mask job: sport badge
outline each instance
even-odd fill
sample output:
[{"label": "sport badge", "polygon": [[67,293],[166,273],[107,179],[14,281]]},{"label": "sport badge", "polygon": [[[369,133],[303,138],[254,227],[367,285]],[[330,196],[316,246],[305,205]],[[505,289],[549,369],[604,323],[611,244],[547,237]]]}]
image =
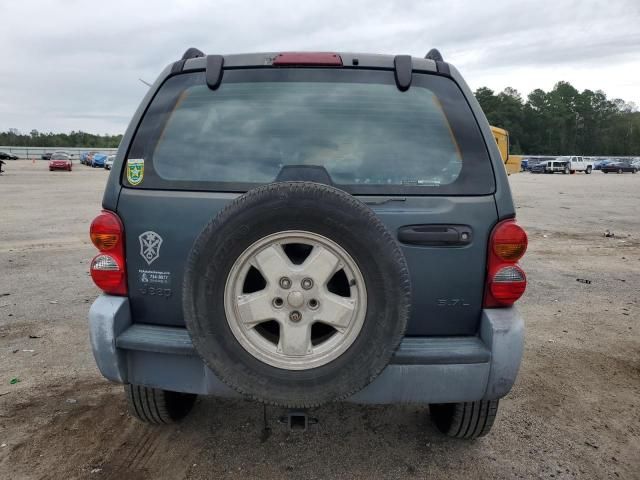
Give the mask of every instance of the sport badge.
[{"label": "sport badge", "polygon": [[127,159],[127,179],[130,184],[135,186],[140,184],[143,180],[144,174],[144,159]]}]

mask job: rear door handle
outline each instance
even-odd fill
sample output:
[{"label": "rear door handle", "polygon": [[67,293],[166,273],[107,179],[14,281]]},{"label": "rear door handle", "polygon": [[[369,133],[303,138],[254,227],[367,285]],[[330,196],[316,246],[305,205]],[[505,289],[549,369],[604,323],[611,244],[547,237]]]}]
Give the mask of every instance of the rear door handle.
[{"label": "rear door handle", "polygon": [[470,226],[464,225],[439,225],[426,224],[422,225],[412,225],[399,227],[397,236],[400,243],[430,246],[462,246],[470,244],[472,239],[472,230]]}]

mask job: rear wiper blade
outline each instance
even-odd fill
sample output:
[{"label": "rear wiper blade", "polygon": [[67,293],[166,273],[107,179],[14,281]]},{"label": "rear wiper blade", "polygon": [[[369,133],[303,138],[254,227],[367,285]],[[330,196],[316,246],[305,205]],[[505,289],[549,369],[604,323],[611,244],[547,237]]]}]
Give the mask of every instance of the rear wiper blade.
[{"label": "rear wiper blade", "polygon": [[380,205],[392,202],[402,202],[406,201],[406,197],[387,197],[387,198],[364,201],[365,204],[370,205]]},{"label": "rear wiper blade", "polygon": [[441,181],[435,180],[437,181],[419,180],[411,180],[409,181],[403,181],[400,183],[404,186],[420,186],[437,187],[441,186]]}]

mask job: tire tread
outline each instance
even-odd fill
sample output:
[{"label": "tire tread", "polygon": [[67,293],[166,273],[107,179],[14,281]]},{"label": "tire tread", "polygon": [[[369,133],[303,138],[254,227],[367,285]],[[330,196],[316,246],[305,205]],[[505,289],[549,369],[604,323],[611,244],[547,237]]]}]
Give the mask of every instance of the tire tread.
[{"label": "tire tread", "polygon": [[456,438],[473,439],[487,435],[490,431],[495,421],[497,414],[499,404],[499,400],[483,400],[471,402],[463,402],[452,404],[436,404],[430,406],[432,419],[441,432],[451,437]]},{"label": "tire tread", "polygon": [[[125,384],[124,388],[127,401],[128,410],[130,415],[145,423],[158,425],[169,424],[181,419],[190,411],[196,398],[196,394],[183,394],[145,386],[132,384]],[[175,396],[172,402],[168,401],[170,396]]]}]

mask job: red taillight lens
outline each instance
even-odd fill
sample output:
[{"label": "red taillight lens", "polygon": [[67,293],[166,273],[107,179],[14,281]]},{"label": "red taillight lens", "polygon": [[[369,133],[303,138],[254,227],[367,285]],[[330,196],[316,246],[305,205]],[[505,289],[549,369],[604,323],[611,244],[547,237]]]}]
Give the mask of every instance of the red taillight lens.
[{"label": "red taillight lens", "polygon": [[112,212],[104,211],[95,218],[90,227],[90,236],[93,243],[100,251],[106,251],[110,250],[116,246],[120,240],[123,232],[122,224],[118,216]]},{"label": "red taillight lens", "polygon": [[[124,269],[112,255],[100,254],[93,259],[91,266],[91,276],[97,286],[107,293],[122,295],[126,295],[126,285],[124,282]],[[125,287],[123,290],[123,284]]]},{"label": "red taillight lens", "polygon": [[526,276],[520,267],[513,265],[500,268],[489,279],[489,288],[491,296],[498,302],[502,304],[512,304],[522,296],[526,288]]},{"label": "red taillight lens", "polygon": [[122,223],[115,213],[108,211],[103,211],[92,223],[90,229],[90,236],[93,243],[101,252],[92,260],[90,269],[92,278],[95,284],[106,293],[117,295],[127,295],[127,291],[124,244],[124,231]]},{"label": "red taillight lens", "polygon": [[492,242],[493,252],[502,260],[515,262],[523,256],[526,250],[528,243],[526,232],[518,225],[512,221],[507,221],[499,224],[494,230],[492,237]]},{"label": "red taillight lens", "polygon": [[489,248],[484,305],[485,308],[504,307],[510,306],[522,296],[526,288],[526,276],[524,272],[516,263],[525,253],[528,243],[526,232],[511,219],[497,224],[491,235]]}]

